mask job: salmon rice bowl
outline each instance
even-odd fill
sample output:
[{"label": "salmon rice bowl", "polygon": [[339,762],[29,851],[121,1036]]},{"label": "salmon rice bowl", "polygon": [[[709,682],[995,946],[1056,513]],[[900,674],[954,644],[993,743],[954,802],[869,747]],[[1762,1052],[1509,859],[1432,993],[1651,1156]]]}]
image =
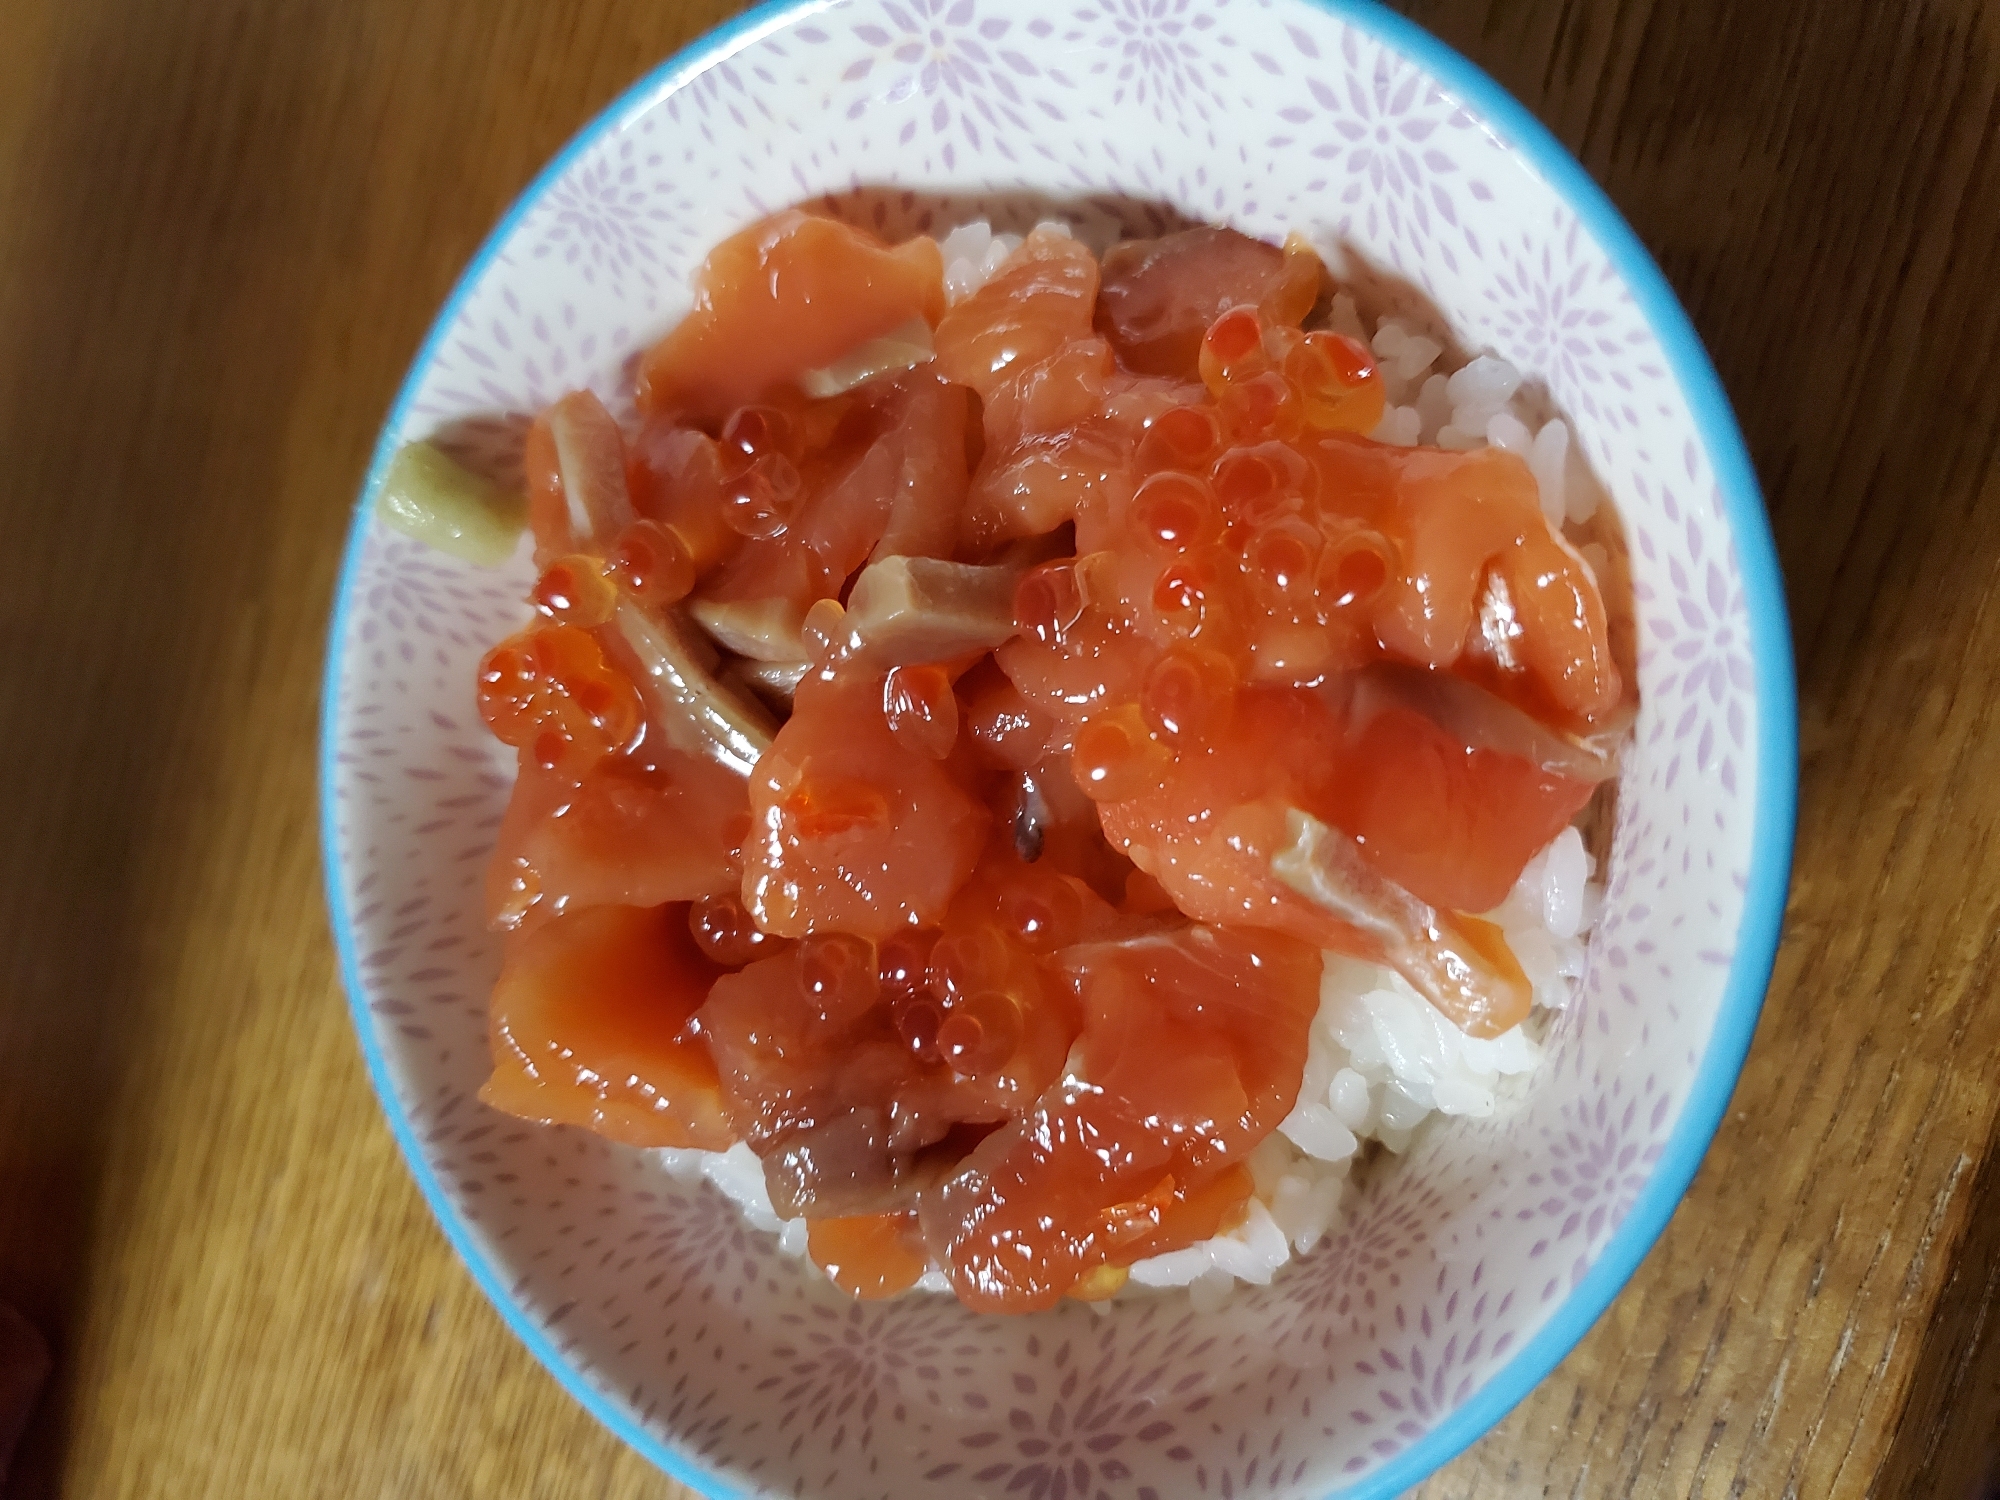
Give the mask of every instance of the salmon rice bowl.
[{"label": "salmon rice bowl", "polygon": [[750,1224],[858,1300],[933,1293],[995,1315],[1182,1293],[1200,1309],[1274,1277],[1333,1233],[1358,1180],[1425,1132],[1506,1114],[1533,1088],[1549,1019],[1571,1001],[1603,894],[1619,760],[1637,710],[1631,587],[1619,520],[1548,397],[1502,358],[1461,349],[1436,313],[1384,297],[1299,234],[1277,246],[1203,224],[1095,248],[1054,220],[1015,236],[979,223],[890,243],[810,206],[774,214],[716,245],[697,273],[693,311],[635,361],[627,411],[580,390],[553,403],[527,430],[518,486],[493,478],[441,433],[398,452],[376,497],[379,517],[417,539],[489,566],[531,547],[536,576],[519,631],[491,645],[473,686],[484,722],[518,764],[486,875],[485,911],[504,958],[490,1002],[490,1107],[649,1150],[664,1172],[727,1194]]}]

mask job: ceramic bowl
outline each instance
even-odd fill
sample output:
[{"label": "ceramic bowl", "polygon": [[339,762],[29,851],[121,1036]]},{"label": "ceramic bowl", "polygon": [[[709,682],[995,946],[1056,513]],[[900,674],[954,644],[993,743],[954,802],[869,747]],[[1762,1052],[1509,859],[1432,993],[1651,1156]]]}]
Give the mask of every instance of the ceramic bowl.
[{"label": "ceramic bowl", "polygon": [[[1795,785],[1795,711],[1782,588],[1756,484],[1730,410],[1696,335],[1647,253],[1582,169],[1498,86],[1411,23],[1356,0],[811,0],[751,12],[651,74],[589,126],[531,186],[477,255],[425,341],[383,433],[341,576],[325,689],[323,789],[327,883],[352,1015],[385,1111],[444,1230],[520,1338],[578,1399],[659,1466],[708,1495],[976,1497],[1382,1496],[1410,1486],[1488,1428],[1556,1364],[1625,1283],[1679,1201],[1731,1095],[1770,972],[1787,881]],[[1544,383],[1624,517],[1637,597],[1642,708],[1621,791],[1607,901],[1578,998],[1552,1029],[1548,1061],[1525,1105],[1504,1119],[1436,1128],[1350,1199],[1338,1232],[1275,1281],[1201,1316],[1183,1295],[1012,1319],[974,1317],[943,1297],[855,1305],[787,1258],[708,1188],[681,1188],[638,1151],[493,1114],[474,1097],[486,1071],[485,1002],[499,956],[479,917],[480,876],[512,774],[471,700],[478,655],[521,621],[529,566],[484,573],[422,549],[372,521],[368,500],[397,444],[442,431],[474,458],[504,469],[535,409],[583,384],[628,412],[629,358],[686,307],[689,274],[709,245],[758,215],[812,198],[892,235],[1054,203],[1085,230],[1149,232],[1176,213],[1275,239],[1297,226],[1428,294],[1469,349],[1493,349]]]}]

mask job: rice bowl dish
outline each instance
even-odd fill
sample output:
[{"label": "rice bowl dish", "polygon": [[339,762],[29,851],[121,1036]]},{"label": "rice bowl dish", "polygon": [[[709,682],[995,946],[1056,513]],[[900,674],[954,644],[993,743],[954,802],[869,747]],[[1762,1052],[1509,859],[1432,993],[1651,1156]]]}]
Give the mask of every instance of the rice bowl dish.
[{"label": "rice bowl dish", "polygon": [[[1055,1482],[1027,1442],[1097,1444],[1074,1459],[1107,1494],[1168,1494],[1253,1484],[1286,1494],[1392,1494],[1477,1434],[1576,1338],[1652,1239],[1708,1136],[1755,1012],[1782,888],[1790,709],[1767,545],[1732,428],[1678,314],[1613,218],[1495,90],[1393,18],[1294,6],[1225,20],[1241,67],[1201,75],[1301,147],[1255,192],[1192,185],[1209,145],[1080,71],[1014,84],[1033,108],[1100,110],[1089,137],[1018,125],[1056,167],[1010,168],[960,135],[956,170],[898,123],[939,102],[923,85],[890,99],[892,16],[766,14],[629,99],[531,194],[448,308],[387,431],[383,453],[448,428],[465,457],[517,448],[527,417],[578,384],[618,405],[619,357],[671,323],[683,281],[706,244],[807,187],[890,238],[985,217],[1024,233],[1034,214],[1003,220],[1013,187],[1160,198],[1274,241],[1295,223],[1356,246],[1444,308],[1465,350],[1490,350],[1537,392],[1427,415],[1423,386],[1464,354],[1402,376],[1406,435],[1517,446],[1538,477],[1556,470],[1548,422],[1565,417],[1564,485],[1609,493],[1630,539],[1641,710],[1614,818],[1562,838],[1498,913],[1535,982],[1536,1019],[1502,1054],[1450,1056],[1381,973],[1347,973],[1321,995],[1302,1092],[1279,1132],[1287,1158],[1253,1161],[1265,1223],[1159,1274],[1199,1289],[1164,1297],[1133,1287],[1105,1303],[974,1326],[949,1298],[915,1295],[852,1313],[719,1195],[675,1179],[729,1176],[726,1155],[661,1159],[503,1124],[477,1110],[492,959],[479,957],[476,879],[505,788],[476,720],[455,705],[477,654],[519,620],[521,572],[494,586],[365,520],[356,530],[328,674],[328,878],[356,1020],[388,1113],[449,1235],[531,1349],[622,1436],[681,1478],[717,1493],[996,1493]],[[1390,186],[1343,198],[1368,164],[1314,152],[1365,106],[1426,132],[1419,180],[1448,196],[1454,219]],[[779,111],[833,158],[777,146],[768,169],[732,155],[731,92],[765,76],[816,80]],[[621,251],[563,229],[594,182],[624,182],[647,213]],[[1393,324],[1363,329],[1386,379],[1440,333],[1386,298]],[[1160,234],[1160,223],[1094,206],[1075,220],[1083,233]],[[1048,21],[1046,60],[1087,44],[1032,8],[1003,18],[1023,38]],[[1334,91],[1322,99],[1287,53],[1304,44]],[[867,1394],[870,1416],[831,1420],[844,1390]],[[1430,1109],[1459,1116],[1410,1135],[1403,1156],[1388,1149]],[[913,200],[867,186],[888,179],[945,196]],[[1354,1148],[1370,1132],[1390,1139],[1358,1173]],[[1237,124],[1208,122],[1234,152]]]}]

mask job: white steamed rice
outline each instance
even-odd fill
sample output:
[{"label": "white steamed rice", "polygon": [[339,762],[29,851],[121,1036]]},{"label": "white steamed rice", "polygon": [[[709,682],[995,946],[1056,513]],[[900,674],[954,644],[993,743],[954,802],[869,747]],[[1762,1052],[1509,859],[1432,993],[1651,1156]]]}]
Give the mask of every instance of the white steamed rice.
[{"label": "white steamed rice", "polygon": [[[1238,1284],[1264,1285],[1293,1255],[1307,1253],[1335,1227],[1349,1173],[1368,1140],[1399,1154],[1432,1117],[1491,1118],[1519,1099],[1541,1059],[1548,1015],[1568,1005],[1603,894],[1580,831],[1572,826],[1530,861],[1506,901],[1492,913],[1533,988],[1534,1011],[1526,1021],[1491,1040],[1465,1036],[1391,969],[1328,953],[1300,1094],[1290,1114],[1248,1160],[1256,1191],[1243,1222],[1214,1239],[1133,1264],[1124,1298],[1152,1289],[1185,1287],[1195,1308],[1210,1311]],[[1424,443],[1462,451],[1490,445],[1520,453],[1536,477],[1545,513],[1557,527],[1589,521],[1603,496],[1559,417],[1539,417],[1517,368],[1485,353],[1448,368],[1446,346],[1404,318],[1383,317],[1370,328],[1348,294],[1335,296],[1328,325],[1371,345],[1389,402],[1374,438],[1403,446]],[[756,1155],[740,1143],[722,1153],[667,1149],[654,1153],[669,1173],[685,1183],[705,1179],[736,1203],[752,1227],[775,1235],[782,1252],[805,1257],[806,1223],[777,1217]],[[980,222],[957,228],[941,241],[948,298],[955,303],[981,286],[1022,241]],[[917,1289],[948,1293],[945,1277],[933,1267]],[[1578,550],[1601,569],[1602,550],[1589,543]]]}]

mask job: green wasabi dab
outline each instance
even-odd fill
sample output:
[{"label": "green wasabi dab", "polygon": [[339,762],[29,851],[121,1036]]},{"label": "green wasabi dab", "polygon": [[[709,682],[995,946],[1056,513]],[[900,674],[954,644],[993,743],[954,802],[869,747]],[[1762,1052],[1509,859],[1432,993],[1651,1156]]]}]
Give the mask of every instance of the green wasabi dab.
[{"label": "green wasabi dab", "polygon": [[430,441],[417,441],[403,446],[392,459],[377,494],[376,513],[387,525],[423,543],[480,566],[497,566],[510,558],[528,518],[525,496],[506,490],[469,471]]}]

